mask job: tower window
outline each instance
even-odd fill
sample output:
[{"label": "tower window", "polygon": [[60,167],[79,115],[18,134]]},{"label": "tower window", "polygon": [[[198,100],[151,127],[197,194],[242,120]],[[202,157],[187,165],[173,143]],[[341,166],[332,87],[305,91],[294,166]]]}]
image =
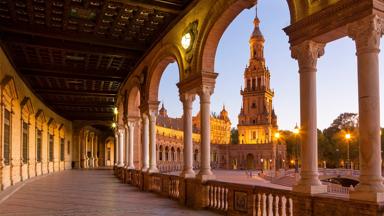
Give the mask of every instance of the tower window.
[{"label": "tower window", "polygon": [[254,101],[251,106],[251,108],[256,108],[256,103]]}]

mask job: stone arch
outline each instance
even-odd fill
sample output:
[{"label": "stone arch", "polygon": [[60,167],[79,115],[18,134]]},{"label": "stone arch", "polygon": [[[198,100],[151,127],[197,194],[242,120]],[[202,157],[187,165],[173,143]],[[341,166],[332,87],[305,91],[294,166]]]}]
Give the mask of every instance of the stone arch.
[{"label": "stone arch", "polygon": [[105,147],[106,149],[104,153],[104,157],[105,163],[104,161],[105,166],[113,166],[114,162],[115,163],[114,159],[115,149],[115,138],[112,136],[110,136],[105,139]]},{"label": "stone arch", "polygon": [[158,154],[159,158],[158,156],[159,160],[159,161],[163,161],[164,160],[163,155],[163,150],[164,152],[163,145],[160,145],[159,148],[158,152],[159,156]]},{"label": "stone arch", "polygon": [[116,103],[117,105],[117,112],[116,121],[118,125],[124,125],[125,120],[126,122],[127,113],[127,109],[126,111],[127,105],[127,93],[126,89],[122,95],[121,95],[120,99],[121,101]]},{"label": "stone arch", "polygon": [[246,156],[246,163],[247,169],[252,170],[256,167],[254,167],[254,162],[255,158],[253,154],[252,153],[248,153]]},{"label": "stone arch", "polygon": [[152,63],[150,63],[149,72],[149,76],[147,80],[146,89],[147,96],[148,102],[158,102],[158,96],[159,86],[162,75],[166,68],[170,63],[176,62],[178,66],[179,72],[179,80],[181,80],[185,77],[183,75],[184,67],[182,62],[182,56],[178,47],[174,44],[168,44],[163,46],[156,55],[153,59]]},{"label": "stone arch", "polygon": [[[194,56],[198,57],[194,60],[196,67],[194,71],[203,72],[215,72],[214,67],[216,51],[220,40],[225,30],[230,24],[244,9],[249,9],[258,3],[254,0],[224,0],[222,1],[216,1],[212,7],[211,11],[211,15],[209,19],[205,19],[200,30],[198,41]],[[307,0],[287,0],[288,8],[291,15],[291,23],[293,23],[304,17],[310,15],[309,11],[313,9],[311,3]],[[329,4],[321,4],[322,7],[340,0],[326,0]]]},{"label": "stone arch", "polygon": [[29,97],[24,97],[20,105],[21,107],[22,115],[24,114],[29,117],[30,116],[34,114],[34,108],[31,101]]},{"label": "stone arch", "polygon": [[4,105],[6,110],[7,108],[9,112],[13,112],[14,106],[18,106],[19,104],[15,102],[18,100],[18,94],[15,83],[14,78],[11,76],[5,76],[0,85],[1,89],[1,101]]},{"label": "stone arch", "polygon": [[167,145],[165,148],[165,161],[169,161],[170,157],[169,159],[169,151],[170,153],[169,148]]},{"label": "stone arch", "polygon": [[126,107],[127,105],[127,110],[128,118],[131,117],[140,117],[140,108],[139,108],[141,104],[140,98],[141,94],[140,90],[140,86],[136,85],[132,86],[127,92],[128,92],[127,96],[127,102]]}]

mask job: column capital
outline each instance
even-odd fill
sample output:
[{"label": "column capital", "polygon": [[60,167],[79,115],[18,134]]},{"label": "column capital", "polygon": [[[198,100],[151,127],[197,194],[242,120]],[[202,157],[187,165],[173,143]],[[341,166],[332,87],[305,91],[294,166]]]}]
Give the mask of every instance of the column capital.
[{"label": "column capital", "polygon": [[324,53],[324,49],[325,45],[324,43],[319,43],[311,40],[307,40],[297,45],[293,46],[290,47],[291,51],[291,56],[298,61],[299,67],[300,68],[299,73],[304,72],[316,72],[317,59],[321,57]]},{"label": "column capital", "polygon": [[352,23],[348,25],[348,35],[355,41],[356,45],[357,53],[378,52],[380,44],[380,38],[384,32],[384,19],[377,15],[371,15]]},{"label": "column capital", "polygon": [[136,126],[137,124],[137,120],[132,120],[128,121],[127,125],[129,129],[130,129]]},{"label": "column capital", "polygon": [[201,102],[204,103],[209,103],[210,101],[210,97],[214,92],[214,86],[211,86],[204,85],[200,86],[197,90],[197,94],[199,95],[200,99]]},{"label": "column capital", "polygon": [[191,104],[195,99],[195,93],[191,93],[187,92],[189,93],[180,93],[179,97],[180,97],[181,102],[186,103],[187,103]]},{"label": "column capital", "polygon": [[118,131],[119,135],[125,132],[125,128],[123,126],[119,126],[119,127]]}]

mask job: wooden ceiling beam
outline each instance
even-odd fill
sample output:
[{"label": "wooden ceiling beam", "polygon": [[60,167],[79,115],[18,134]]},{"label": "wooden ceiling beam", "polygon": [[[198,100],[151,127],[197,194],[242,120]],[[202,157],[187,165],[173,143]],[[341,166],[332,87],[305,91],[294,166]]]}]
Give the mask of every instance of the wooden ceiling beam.
[{"label": "wooden ceiling beam", "polygon": [[114,108],[115,106],[115,104],[113,103],[107,102],[109,103],[87,103],[69,102],[65,102],[62,101],[58,102],[50,102],[51,105],[55,107],[59,106],[80,107],[99,107]]},{"label": "wooden ceiling beam", "polygon": [[40,89],[34,88],[35,92],[39,94],[45,94],[64,95],[68,95],[83,96],[87,96],[106,97],[116,97],[117,93],[117,92],[96,91],[82,90],[73,90],[55,89]]},{"label": "wooden ceiling beam", "polygon": [[184,6],[184,4],[175,2],[174,1],[156,0],[148,0],[144,1],[140,0],[128,0],[130,1],[124,0],[111,0],[111,2],[116,2],[126,4],[133,6],[141,7],[141,8],[157,10],[163,12],[173,14],[178,14],[183,10]]},{"label": "wooden ceiling beam", "polygon": [[124,78],[124,77],[116,75],[112,75],[108,76],[109,75],[96,74],[91,72],[87,73],[83,71],[81,72],[83,73],[78,73],[71,71],[59,71],[49,70],[34,68],[20,68],[21,73],[25,76],[32,77],[39,77],[41,76],[46,77],[61,78],[74,79],[91,80],[106,81],[110,81],[121,82]]},{"label": "wooden ceiling beam", "polygon": [[66,43],[61,40],[49,38],[46,38],[16,34],[12,33],[13,34],[6,34],[2,33],[0,37],[3,41],[9,44],[18,44],[22,46],[26,46],[38,48],[43,48],[59,50],[66,51],[79,52],[85,54],[90,54],[104,56],[112,56],[117,57],[138,59],[142,55],[142,51],[133,51],[121,48],[114,48],[106,46],[94,45],[83,43],[78,42],[74,42]]},{"label": "wooden ceiling beam", "polygon": [[87,44],[104,46],[111,47],[119,48],[128,50],[144,52],[146,49],[145,45],[142,45],[137,43],[133,43],[125,42],[121,40],[112,40],[100,38],[97,38],[93,35],[85,34],[65,32],[61,30],[49,29],[44,28],[36,26],[26,25],[17,24],[17,25],[8,26],[4,25],[0,25],[0,32],[13,33],[36,36],[53,39],[61,40],[61,43],[76,42]]}]

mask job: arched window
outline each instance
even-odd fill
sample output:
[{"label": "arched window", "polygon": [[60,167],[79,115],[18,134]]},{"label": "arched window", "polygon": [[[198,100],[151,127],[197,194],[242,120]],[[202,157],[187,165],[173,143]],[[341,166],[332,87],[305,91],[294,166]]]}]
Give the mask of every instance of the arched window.
[{"label": "arched window", "polygon": [[163,146],[160,146],[159,151],[159,160],[162,161],[163,159]]},{"label": "arched window", "polygon": [[169,146],[165,147],[165,161],[169,161],[169,147],[167,147]]}]

